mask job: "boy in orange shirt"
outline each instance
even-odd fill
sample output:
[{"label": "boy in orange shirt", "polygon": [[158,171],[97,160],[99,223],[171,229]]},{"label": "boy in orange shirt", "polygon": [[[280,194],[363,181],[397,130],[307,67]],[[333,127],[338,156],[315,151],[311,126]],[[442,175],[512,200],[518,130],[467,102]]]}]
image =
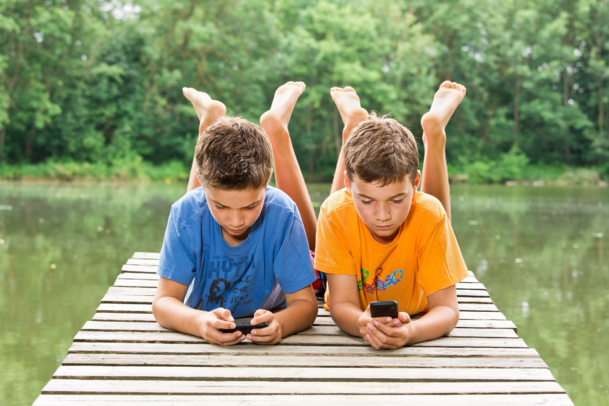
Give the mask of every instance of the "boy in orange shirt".
[{"label": "boy in orange shirt", "polygon": [[[322,205],[318,222],[315,267],[326,274],[330,291],[329,302],[332,317],[338,326],[348,334],[362,337],[375,349],[393,349],[446,335],[456,326],[459,316],[455,284],[468,276],[467,269],[450,224],[450,197],[444,147],[446,138],[445,128],[454,111],[465,95],[465,87],[453,82],[444,82],[436,93],[431,109],[421,120],[425,150],[423,192],[416,191],[421,181],[417,145],[412,133],[393,119],[371,116],[360,106],[359,98],[352,88],[333,88],[331,92],[345,125],[343,135],[344,143],[333,185],[334,192]],[[370,301],[397,300],[400,312],[397,319],[370,317]],[[408,316],[424,312],[424,316],[415,321]],[[341,178],[342,166],[346,170]],[[346,189],[338,190],[344,183]]]}]

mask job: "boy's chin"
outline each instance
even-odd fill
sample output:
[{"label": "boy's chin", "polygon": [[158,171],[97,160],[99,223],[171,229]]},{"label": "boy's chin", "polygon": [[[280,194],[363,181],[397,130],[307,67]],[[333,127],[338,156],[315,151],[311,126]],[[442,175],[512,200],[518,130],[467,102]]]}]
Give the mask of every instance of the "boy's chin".
[{"label": "boy's chin", "polygon": [[368,227],[371,234],[374,239],[378,242],[383,244],[387,244],[391,242],[397,235],[397,229],[395,228],[385,229],[387,230],[372,229]]}]

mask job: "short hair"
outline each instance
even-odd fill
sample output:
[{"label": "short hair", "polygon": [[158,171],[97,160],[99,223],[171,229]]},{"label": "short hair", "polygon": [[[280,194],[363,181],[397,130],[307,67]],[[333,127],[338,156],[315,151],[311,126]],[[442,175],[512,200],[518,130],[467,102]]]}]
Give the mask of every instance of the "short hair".
[{"label": "short hair", "polygon": [[268,182],[272,172],[273,165],[272,148],[267,135],[261,127],[239,117],[223,117],[209,127],[199,136],[195,150],[196,165],[204,187],[208,187],[229,190],[239,190],[264,187]]},{"label": "short hair", "polygon": [[373,112],[367,120],[363,122],[353,130],[344,146],[344,156],[347,175],[351,182],[355,176],[368,183],[379,182],[381,186],[396,182],[402,182],[407,175],[412,183],[416,179],[419,163],[418,148],[413,134],[406,128],[395,120],[386,116],[378,116]]}]

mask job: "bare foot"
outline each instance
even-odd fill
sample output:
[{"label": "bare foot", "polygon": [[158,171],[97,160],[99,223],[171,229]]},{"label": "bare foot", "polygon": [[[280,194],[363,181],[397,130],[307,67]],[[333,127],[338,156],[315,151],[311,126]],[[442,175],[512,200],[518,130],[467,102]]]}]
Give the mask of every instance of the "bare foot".
[{"label": "bare foot", "polygon": [[338,109],[345,127],[343,131],[343,143],[346,141],[352,130],[362,122],[368,119],[368,112],[364,109],[361,106],[359,97],[356,92],[352,87],[341,88],[337,87],[333,87],[330,92],[333,99]]},{"label": "bare foot", "polygon": [[200,122],[199,133],[200,135],[207,127],[215,122],[226,114],[226,108],[224,104],[219,101],[214,100],[206,93],[198,91],[194,88],[182,88],[184,96],[192,103]]},{"label": "bare foot", "polygon": [[466,92],[466,88],[462,85],[455,82],[445,81],[440,86],[434,97],[430,111],[422,116],[421,123],[423,130],[423,140],[426,145],[429,142],[439,142],[444,144],[446,136],[445,129],[452,115],[465,96]]},{"label": "bare foot", "polygon": [[287,82],[276,90],[272,103],[271,108],[260,117],[260,122],[266,133],[272,138],[280,131],[283,133],[288,133],[288,126],[293,110],[298,99],[307,86],[302,82]]}]

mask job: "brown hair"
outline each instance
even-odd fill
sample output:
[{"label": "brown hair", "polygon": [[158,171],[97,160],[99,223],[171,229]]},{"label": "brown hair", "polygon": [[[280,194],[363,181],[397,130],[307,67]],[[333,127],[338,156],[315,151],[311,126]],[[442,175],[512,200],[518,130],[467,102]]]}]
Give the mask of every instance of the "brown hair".
[{"label": "brown hair", "polygon": [[367,183],[378,182],[383,186],[395,182],[402,182],[407,175],[412,183],[416,179],[419,162],[417,145],[413,135],[410,131],[395,120],[384,116],[380,117],[372,113],[367,120],[356,127],[352,132],[344,146],[344,154],[347,176],[351,182],[355,176]]},{"label": "brown hair", "polygon": [[208,128],[199,136],[195,151],[195,159],[203,186],[228,190],[239,190],[251,188],[259,188],[266,185],[271,175],[273,165],[272,148],[267,135],[261,127],[239,117],[223,117]]}]

